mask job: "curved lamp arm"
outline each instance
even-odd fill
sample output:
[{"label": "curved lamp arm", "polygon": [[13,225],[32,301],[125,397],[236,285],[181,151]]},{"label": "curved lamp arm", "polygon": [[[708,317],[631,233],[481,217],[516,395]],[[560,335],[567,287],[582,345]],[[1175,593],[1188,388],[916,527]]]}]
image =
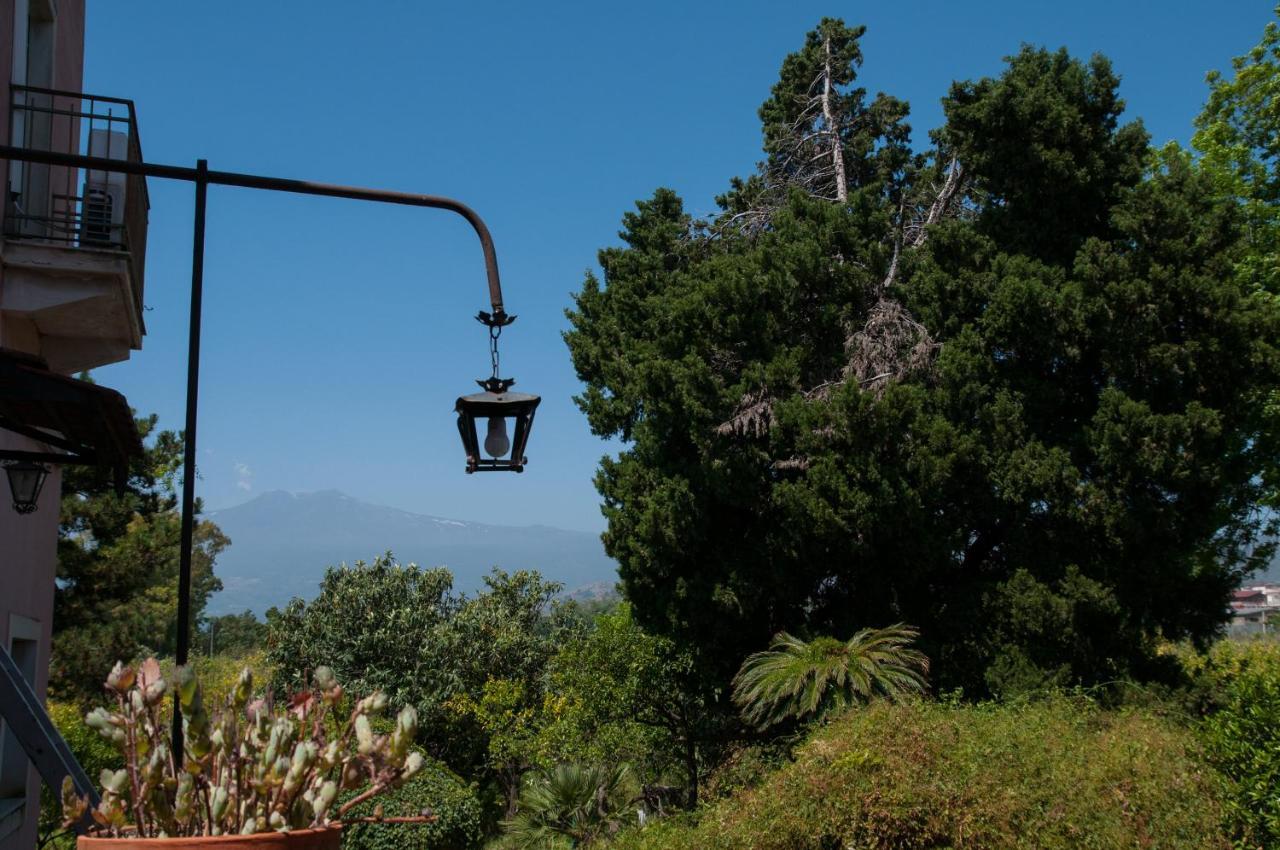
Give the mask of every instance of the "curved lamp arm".
[{"label": "curved lamp arm", "polygon": [[14,160],[94,170],[132,174],[199,183],[231,186],[413,206],[443,209],[457,213],[467,220],[480,239],[486,270],[492,314],[486,322],[500,325],[509,323],[515,318],[505,314],[496,255],[491,234],[481,217],[468,205],[449,197],[355,187],[231,172],[207,170],[120,159],[113,159],[26,148],[0,144],[0,160]]}]

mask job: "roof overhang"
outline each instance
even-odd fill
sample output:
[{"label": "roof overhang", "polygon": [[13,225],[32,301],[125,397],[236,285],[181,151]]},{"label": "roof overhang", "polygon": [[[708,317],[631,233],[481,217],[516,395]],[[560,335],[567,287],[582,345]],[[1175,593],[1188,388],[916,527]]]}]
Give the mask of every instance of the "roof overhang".
[{"label": "roof overhang", "polygon": [[0,460],[31,460],[44,463],[113,466],[118,481],[123,481],[131,458],[142,454],[142,445],[131,410],[124,396],[115,390],[52,372],[39,359],[23,353],[0,348],[0,429],[15,433],[51,447],[51,451],[0,450]]}]

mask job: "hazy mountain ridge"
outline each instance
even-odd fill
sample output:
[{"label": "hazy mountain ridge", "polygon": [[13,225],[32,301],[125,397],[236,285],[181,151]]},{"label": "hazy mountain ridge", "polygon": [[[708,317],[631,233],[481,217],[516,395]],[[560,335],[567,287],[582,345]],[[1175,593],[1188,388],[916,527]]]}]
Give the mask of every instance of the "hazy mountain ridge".
[{"label": "hazy mountain ridge", "polygon": [[453,572],[455,589],[468,592],[479,587],[483,576],[495,565],[509,571],[537,568],[545,577],[563,583],[569,592],[587,585],[616,583],[616,565],[605,553],[598,535],[543,526],[514,527],[483,524],[430,516],[363,502],[335,490],[297,494],[274,490],[236,507],[207,513],[204,517],[216,523],[233,543],[218,558],[215,571],[225,588],[211,599],[207,613],[219,614],[251,610],[259,614],[296,596],[308,599],[314,596],[327,566],[370,559],[390,549],[401,563],[415,562],[422,566],[446,566]]}]

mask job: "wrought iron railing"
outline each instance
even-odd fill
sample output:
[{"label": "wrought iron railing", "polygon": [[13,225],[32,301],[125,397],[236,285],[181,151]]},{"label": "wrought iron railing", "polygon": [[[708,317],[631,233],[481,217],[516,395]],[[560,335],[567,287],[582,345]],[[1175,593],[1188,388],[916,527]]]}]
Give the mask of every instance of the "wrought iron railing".
[{"label": "wrought iron railing", "polygon": [[[7,199],[4,214],[5,238],[31,239],[77,247],[127,251],[136,306],[142,310],[149,202],[145,176],[44,164],[10,161]],[[74,92],[12,85],[10,103],[10,144],[24,148],[143,162],[133,101]]]}]

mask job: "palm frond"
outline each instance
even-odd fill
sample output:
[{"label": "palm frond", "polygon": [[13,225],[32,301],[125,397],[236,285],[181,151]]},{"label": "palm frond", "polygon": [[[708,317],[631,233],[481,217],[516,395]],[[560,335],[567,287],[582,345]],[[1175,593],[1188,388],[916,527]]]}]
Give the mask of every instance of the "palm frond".
[{"label": "palm frond", "polygon": [[775,635],[768,651],[754,653],[745,660],[733,681],[733,696],[746,721],[762,729],[790,718],[801,719],[863,702],[878,694],[893,697],[924,692],[927,688],[928,658],[910,645],[920,636],[918,630],[902,623],[880,629],[862,629],[845,643],[825,636],[807,642],[784,631]]}]

